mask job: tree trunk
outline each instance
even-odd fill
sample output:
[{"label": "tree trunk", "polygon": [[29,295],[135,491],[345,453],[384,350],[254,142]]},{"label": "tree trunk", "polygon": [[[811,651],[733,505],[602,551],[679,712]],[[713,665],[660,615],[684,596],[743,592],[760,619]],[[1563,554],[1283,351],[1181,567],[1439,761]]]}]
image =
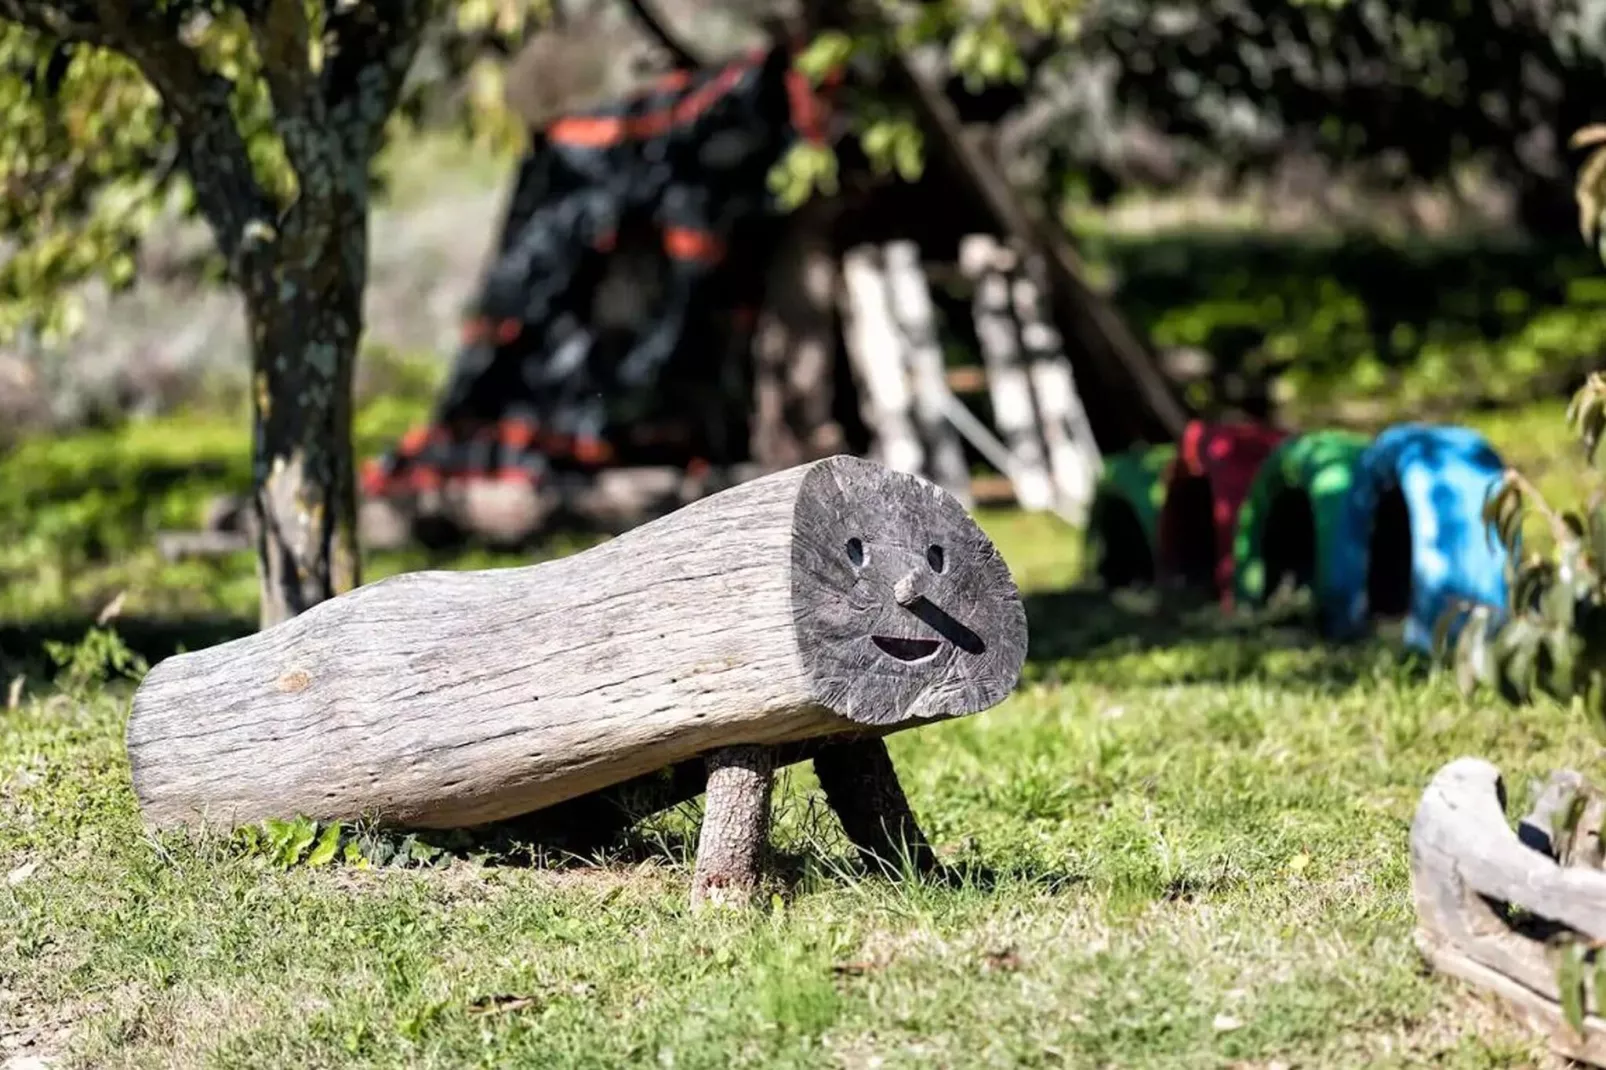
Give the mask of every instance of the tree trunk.
[{"label": "tree trunk", "polygon": [[751,460],[768,470],[779,470],[844,451],[844,435],[833,417],[835,363],[838,326],[834,304],[838,274],[830,239],[832,204],[816,199],[801,207],[790,222],[773,260],[753,348],[754,379]]},{"label": "tree trunk", "polygon": [[249,286],[247,304],[253,351],[253,480],[261,602],[259,623],[264,630],[360,583],[352,431],[354,365],[363,322],[361,297],[366,279],[366,211],[342,220],[339,256],[325,256],[314,264],[294,263],[282,255],[257,286]]}]

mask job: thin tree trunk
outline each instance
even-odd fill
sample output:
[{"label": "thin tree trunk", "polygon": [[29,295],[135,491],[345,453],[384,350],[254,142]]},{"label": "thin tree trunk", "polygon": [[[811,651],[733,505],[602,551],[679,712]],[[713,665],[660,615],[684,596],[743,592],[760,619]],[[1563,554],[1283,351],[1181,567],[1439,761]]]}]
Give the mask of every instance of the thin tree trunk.
[{"label": "thin tree trunk", "polygon": [[362,327],[361,297],[367,272],[364,213],[343,227],[341,255],[308,267],[280,262],[268,285],[249,288],[248,311],[253,347],[253,482],[256,511],[261,628],[269,628],[360,583],[354,465],[351,439],[355,358]]},{"label": "thin tree trunk", "polygon": [[834,302],[839,275],[830,242],[831,204],[816,199],[795,212],[773,260],[753,348],[753,391],[754,405],[750,456],[767,470],[779,470],[844,451],[844,433],[833,417],[834,381],[838,324]]}]

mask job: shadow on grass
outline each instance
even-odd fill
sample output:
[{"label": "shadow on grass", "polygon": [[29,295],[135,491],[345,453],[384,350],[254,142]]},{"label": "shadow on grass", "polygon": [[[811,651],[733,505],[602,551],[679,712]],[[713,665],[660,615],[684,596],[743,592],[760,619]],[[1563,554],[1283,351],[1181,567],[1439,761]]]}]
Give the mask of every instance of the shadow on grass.
[{"label": "shadow on grass", "polygon": [[[1376,671],[1375,648],[1363,643],[1334,643],[1318,635],[1308,613],[1299,607],[1278,607],[1255,613],[1224,614],[1215,602],[1188,592],[1115,592],[1085,587],[1025,596],[1030,633],[1026,678],[1074,677],[1129,663],[1131,657],[1165,652],[1188,655],[1156,670],[1157,678],[1174,684],[1228,683],[1254,676],[1266,685],[1337,692],[1349,688]],[[1424,679],[1431,669],[1426,659],[1401,652],[1396,663],[1399,673]]]},{"label": "shadow on grass", "polygon": [[[152,664],[185,650],[198,650],[250,634],[257,629],[256,619],[221,616],[170,618],[119,617],[105,625],[117,633],[128,648]],[[47,643],[77,644],[96,623],[95,616],[85,614],[81,616],[60,616],[28,621],[0,621],[0,674],[8,678],[18,673],[48,679],[54,675],[55,667],[48,653]]]}]

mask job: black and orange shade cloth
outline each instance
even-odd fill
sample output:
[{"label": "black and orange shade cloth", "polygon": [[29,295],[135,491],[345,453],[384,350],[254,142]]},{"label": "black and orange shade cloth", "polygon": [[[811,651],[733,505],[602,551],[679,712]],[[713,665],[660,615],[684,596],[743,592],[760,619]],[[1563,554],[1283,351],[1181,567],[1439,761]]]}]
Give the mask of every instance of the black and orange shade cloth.
[{"label": "black and orange shade cloth", "polygon": [[[589,471],[615,463],[678,463],[695,470],[720,451],[707,429],[732,426],[746,411],[746,398],[729,396],[726,360],[739,360],[762,298],[763,261],[781,225],[766,180],[771,168],[797,139],[824,140],[828,113],[824,99],[794,67],[791,47],[778,45],[709,71],[673,73],[634,96],[588,113],[562,117],[537,134],[521,164],[498,244],[432,420],[364,469],[361,488],[369,496],[409,495],[469,479],[539,482],[555,469]],[[647,272],[651,285],[627,286],[639,305],[623,324],[598,312],[609,274],[628,259]]]}]

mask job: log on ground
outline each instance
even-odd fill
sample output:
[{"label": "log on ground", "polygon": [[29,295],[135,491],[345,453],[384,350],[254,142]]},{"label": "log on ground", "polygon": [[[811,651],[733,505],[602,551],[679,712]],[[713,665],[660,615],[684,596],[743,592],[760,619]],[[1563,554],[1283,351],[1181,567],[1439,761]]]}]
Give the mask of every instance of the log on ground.
[{"label": "log on ground", "polygon": [[[1585,1012],[1580,1031],[1564,1015],[1556,938],[1593,942],[1606,938],[1606,874],[1589,865],[1561,865],[1551,852],[1562,831],[1551,824],[1570,807],[1559,797],[1579,790],[1577,774],[1557,773],[1523,822],[1521,836],[1506,823],[1504,790],[1498,770],[1486,761],[1464,757],[1442,768],[1423,795],[1410,832],[1410,857],[1419,949],[1434,968],[1496,995],[1520,1018],[1545,1035],[1553,1050],[1575,1060],[1606,1067],[1606,1019]],[[1581,1007],[1596,1008],[1593,977],[1579,978]]]},{"label": "log on ground", "polygon": [[406,574],[362,587],[259,634],[168,659],[152,669],[136,693],[127,739],[135,788],[148,823],[231,825],[293,815],[428,828],[469,827],[533,812],[729,746],[789,743],[869,730],[879,733],[986,709],[1005,698],[1018,679],[1026,648],[1026,619],[1014,582],[995,548],[954,499],[922,479],[855,458],[834,457],[758,479],[708,498],[574,557],[523,568]]}]

